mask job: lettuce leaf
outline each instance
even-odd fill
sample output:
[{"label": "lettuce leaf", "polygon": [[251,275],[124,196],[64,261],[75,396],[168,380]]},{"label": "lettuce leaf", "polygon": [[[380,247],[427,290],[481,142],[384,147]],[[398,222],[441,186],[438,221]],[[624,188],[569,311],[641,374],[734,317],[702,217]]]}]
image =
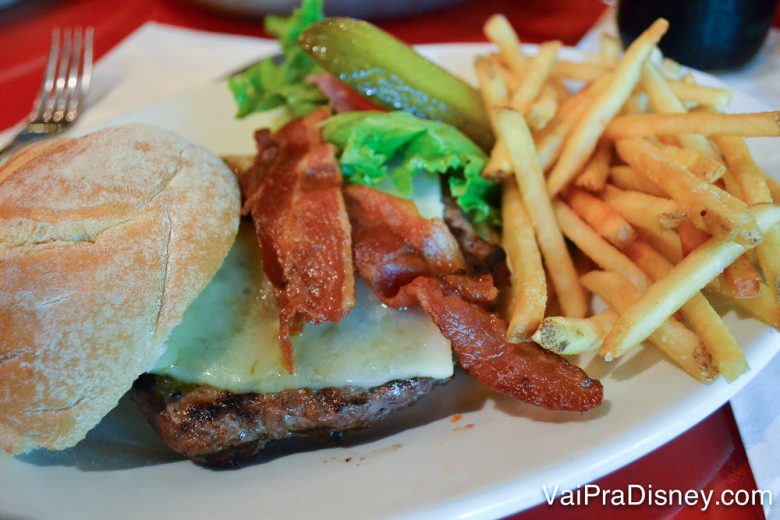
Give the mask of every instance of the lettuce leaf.
[{"label": "lettuce leaf", "polygon": [[482,170],[488,159],[483,150],[455,128],[445,123],[420,119],[403,111],[389,112],[363,111],[335,115],[322,123],[323,139],[336,146],[340,152],[339,163],[348,182],[376,185],[388,179],[392,181],[401,195],[410,196],[412,191],[412,179],[415,174],[424,171],[447,175],[451,195],[472,221],[494,225],[499,224],[499,213],[490,201],[496,197],[496,186],[481,176]]},{"label": "lettuce leaf", "polygon": [[296,118],[307,115],[317,108],[328,103],[327,97],[313,84],[306,82],[306,77],[322,70],[297,46],[297,40],[301,32],[315,22],[323,18],[323,0],[303,0],[301,6],[289,17],[267,16],[265,23],[266,30],[278,38],[284,55],[284,60],[279,62],[273,57],[266,58],[246,70],[228,78],[228,85],[233,94],[237,107],[236,117],[241,118],[255,112],[260,112],[284,105],[288,108],[291,117]]}]

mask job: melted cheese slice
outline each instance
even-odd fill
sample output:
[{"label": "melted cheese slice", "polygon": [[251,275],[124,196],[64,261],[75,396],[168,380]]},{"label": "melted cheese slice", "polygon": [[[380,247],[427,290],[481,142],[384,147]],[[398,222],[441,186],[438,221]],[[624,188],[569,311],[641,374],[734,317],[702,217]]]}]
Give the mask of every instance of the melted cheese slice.
[{"label": "melted cheese slice", "polygon": [[[282,367],[277,337],[278,315],[272,288],[262,270],[260,254],[251,224],[243,222],[236,241],[219,271],[197,300],[186,311],[183,321],[172,333],[167,342],[167,350],[152,372],[173,377],[183,382],[210,385],[237,393],[252,392],[266,393],[301,387],[318,388],[346,386],[373,387],[392,381],[420,377],[447,378],[454,372],[450,345],[425,313],[418,308],[402,311],[389,308],[380,303],[362,280],[356,278],[356,306],[342,321],[317,326],[306,324],[304,332],[294,338],[295,373],[290,375]],[[426,197],[426,213],[438,212],[431,198]]]}]

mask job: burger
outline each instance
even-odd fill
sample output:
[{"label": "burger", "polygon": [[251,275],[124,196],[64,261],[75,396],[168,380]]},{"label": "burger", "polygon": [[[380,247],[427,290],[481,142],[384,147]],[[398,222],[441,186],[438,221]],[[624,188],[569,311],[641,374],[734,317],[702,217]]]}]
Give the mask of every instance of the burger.
[{"label": "burger", "polygon": [[[215,155],[169,132],[146,125],[115,127],[84,136],[30,146],[0,168],[0,442],[7,453],[17,454],[40,448],[61,450],[75,445],[129,392],[168,447],[206,465],[230,465],[256,453],[269,442],[290,437],[329,435],[364,427],[417,400],[452,377],[454,362],[492,388],[549,408],[585,410],[601,402],[601,385],[565,360],[532,344],[511,345],[504,340],[506,325],[492,310],[496,295],[491,276],[474,263],[480,248],[490,250],[465,226],[421,217],[416,205],[362,186],[343,186],[332,147],[320,139],[317,128],[321,112],[273,132],[257,132],[258,152],[250,167],[236,175]],[[439,201],[425,211],[444,215]]]}]

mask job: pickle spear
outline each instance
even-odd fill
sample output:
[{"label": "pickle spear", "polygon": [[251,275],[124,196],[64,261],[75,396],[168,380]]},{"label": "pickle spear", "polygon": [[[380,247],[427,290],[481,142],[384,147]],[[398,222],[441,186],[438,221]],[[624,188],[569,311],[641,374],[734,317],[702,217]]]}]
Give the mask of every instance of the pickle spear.
[{"label": "pickle spear", "polygon": [[465,82],[418,54],[409,46],[368,22],[347,18],[326,18],[310,26],[302,32],[298,40],[300,47],[320,65],[346,85],[378,106],[394,110],[403,110],[421,118],[443,121],[456,127],[484,149],[489,150],[494,140],[479,92]]}]

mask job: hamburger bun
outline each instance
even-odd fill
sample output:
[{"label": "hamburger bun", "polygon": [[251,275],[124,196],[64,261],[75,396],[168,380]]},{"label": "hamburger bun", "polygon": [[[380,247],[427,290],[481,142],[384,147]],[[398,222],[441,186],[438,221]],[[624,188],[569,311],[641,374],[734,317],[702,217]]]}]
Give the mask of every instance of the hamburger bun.
[{"label": "hamburger bun", "polygon": [[25,149],[0,169],[0,435],[0,445],[10,453],[22,453],[38,447],[61,449],[73,446],[111,410],[136,379],[160,357],[170,331],[181,321],[184,311],[210,281],[234,241],[239,221],[240,195],[234,176],[214,154],[169,132],[147,125],[131,125],[106,129],[80,138],[50,141]]}]

